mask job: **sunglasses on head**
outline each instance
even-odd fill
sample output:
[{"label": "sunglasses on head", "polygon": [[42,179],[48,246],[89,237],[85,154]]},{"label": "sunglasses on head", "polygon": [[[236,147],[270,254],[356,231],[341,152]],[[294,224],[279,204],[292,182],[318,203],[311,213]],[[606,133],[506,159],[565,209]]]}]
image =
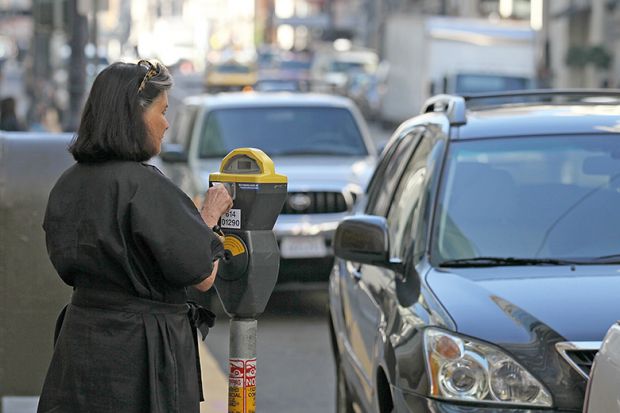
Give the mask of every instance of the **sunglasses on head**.
[{"label": "sunglasses on head", "polygon": [[158,65],[154,64],[147,60],[140,60],[137,64],[146,68],[147,71],[144,77],[139,86],[138,91],[139,92],[143,91],[145,87],[147,82],[159,73]]}]

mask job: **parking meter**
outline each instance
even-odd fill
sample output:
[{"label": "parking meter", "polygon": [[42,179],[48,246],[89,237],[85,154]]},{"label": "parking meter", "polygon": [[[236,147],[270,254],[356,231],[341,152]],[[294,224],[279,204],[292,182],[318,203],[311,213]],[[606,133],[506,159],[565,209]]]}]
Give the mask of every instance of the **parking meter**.
[{"label": "parking meter", "polygon": [[217,182],[222,183],[227,187],[233,199],[233,206],[227,214],[221,217],[219,224],[226,236],[224,244],[225,256],[221,262],[215,283],[216,290],[228,315],[239,317],[255,317],[263,312],[275,285],[279,268],[279,252],[276,239],[272,230],[287,195],[287,177],[276,173],[273,162],[262,150],[251,148],[240,148],[232,151],[223,159],[219,172],[210,174],[210,185]]},{"label": "parking meter", "polygon": [[210,174],[210,185],[221,183],[226,186],[233,199],[233,205],[229,212],[220,218],[220,225],[225,235],[225,257],[220,262],[215,287],[226,313],[231,316],[229,350],[229,413],[254,413],[256,409],[256,348],[257,316],[263,312],[276,283],[279,266],[279,251],[273,228],[287,195],[287,177],[276,173],[272,160],[262,150],[251,148],[234,149],[222,160],[219,173]]}]

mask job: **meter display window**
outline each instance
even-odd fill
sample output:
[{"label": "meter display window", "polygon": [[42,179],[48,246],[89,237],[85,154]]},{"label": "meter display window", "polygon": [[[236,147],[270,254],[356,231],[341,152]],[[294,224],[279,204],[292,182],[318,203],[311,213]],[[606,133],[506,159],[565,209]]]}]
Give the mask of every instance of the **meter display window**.
[{"label": "meter display window", "polygon": [[261,169],[255,160],[245,155],[237,155],[230,160],[228,164],[224,169],[224,172],[234,174],[245,174],[249,173],[256,174],[261,173]]},{"label": "meter display window", "polygon": [[218,109],[208,113],[204,125],[199,146],[199,154],[201,158],[221,158],[234,149],[240,147],[258,147],[270,156],[302,155],[337,156],[366,156],[368,153],[362,136],[351,113],[347,109],[337,108],[307,107],[263,107],[253,108]]}]

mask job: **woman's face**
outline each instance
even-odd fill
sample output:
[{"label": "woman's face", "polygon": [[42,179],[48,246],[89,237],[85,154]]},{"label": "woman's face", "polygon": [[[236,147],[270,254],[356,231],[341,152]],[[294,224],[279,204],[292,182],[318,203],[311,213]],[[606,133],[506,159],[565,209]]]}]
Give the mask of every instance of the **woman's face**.
[{"label": "woman's face", "polygon": [[144,113],[144,119],[149,139],[156,156],[161,151],[161,145],[165,132],[168,128],[169,124],[165,116],[166,111],[168,107],[167,91],[164,91],[155,99],[151,105],[147,107]]}]

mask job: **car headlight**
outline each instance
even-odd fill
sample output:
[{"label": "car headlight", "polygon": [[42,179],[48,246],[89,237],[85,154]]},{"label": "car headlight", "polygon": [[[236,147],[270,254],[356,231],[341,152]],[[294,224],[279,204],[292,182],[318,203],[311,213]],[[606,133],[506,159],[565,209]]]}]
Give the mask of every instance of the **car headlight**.
[{"label": "car headlight", "polygon": [[552,407],[552,398],[548,390],[522,366],[517,361],[497,348],[487,344],[438,329],[428,327],[424,333],[425,359],[431,383],[431,396],[439,398],[469,402],[503,403],[517,405]]}]

